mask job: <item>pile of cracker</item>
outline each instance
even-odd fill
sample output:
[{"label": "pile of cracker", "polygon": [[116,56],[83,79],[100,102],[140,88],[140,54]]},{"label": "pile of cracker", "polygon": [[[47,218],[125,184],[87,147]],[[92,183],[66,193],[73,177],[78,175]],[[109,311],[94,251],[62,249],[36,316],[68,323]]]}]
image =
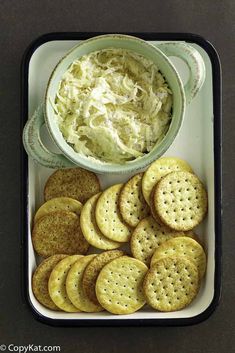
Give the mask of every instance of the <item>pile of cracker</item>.
[{"label": "pile of cracker", "polygon": [[175,157],[164,157],[153,162],[145,172],[134,175],[124,184],[115,184],[101,192],[99,178],[92,172],[79,168],[57,170],[47,180],[44,190],[45,203],[35,213],[32,235],[33,246],[38,255],[44,259],[34,272],[32,280],[33,291],[38,301],[49,309],[70,312],[97,312],[106,310],[114,314],[130,314],[142,308],[146,303],[158,311],[172,311],[179,310],[190,304],[198,293],[206,268],[206,256],[201,241],[193,230],[205,217],[207,210],[207,194],[204,186],[187,162]]}]

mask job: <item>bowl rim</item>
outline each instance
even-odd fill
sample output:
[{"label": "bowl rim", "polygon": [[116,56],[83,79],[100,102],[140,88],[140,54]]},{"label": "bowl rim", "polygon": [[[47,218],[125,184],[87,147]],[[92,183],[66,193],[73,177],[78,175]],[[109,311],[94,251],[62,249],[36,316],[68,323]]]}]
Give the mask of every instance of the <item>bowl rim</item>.
[{"label": "bowl rim", "polygon": [[[158,48],[152,44],[140,38],[131,35],[123,34],[110,34],[104,34],[92,37],[80,42],[74,46],[57,62],[50,75],[46,88],[44,99],[44,111],[45,123],[51,138],[55,144],[65,156],[68,160],[72,161],[75,165],[82,167],[93,172],[103,174],[124,173],[128,173],[144,169],[155,160],[162,156],[174,141],[182,124],[185,112],[186,102],[185,94],[183,84],[178,72],[168,57]],[[108,39],[118,39],[120,40],[124,39],[136,42],[138,45],[145,46],[146,50],[156,51],[173,71],[181,94],[181,100],[180,115],[177,126],[172,136],[168,137],[168,134],[171,130],[171,123],[166,134],[159,144],[153,148],[150,152],[139,158],[134,159],[133,161],[129,161],[124,164],[107,163],[99,160],[96,161],[86,156],[81,155],[75,151],[73,149],[65,140],[61,145],[57,138],[56,133],[53,129],[50,122],[51,117],[48,111],[48,107],[50,103],[49,91],[52,83],[62,63],[72,54],[81,47],[90,43],[99,41],[97,40]],[[71,65],[74,60],[71,61],[69,65]],[[87,51],[92,53],[93,50]],[[68,149],[70,149],[71,155],[70,153]]]}]

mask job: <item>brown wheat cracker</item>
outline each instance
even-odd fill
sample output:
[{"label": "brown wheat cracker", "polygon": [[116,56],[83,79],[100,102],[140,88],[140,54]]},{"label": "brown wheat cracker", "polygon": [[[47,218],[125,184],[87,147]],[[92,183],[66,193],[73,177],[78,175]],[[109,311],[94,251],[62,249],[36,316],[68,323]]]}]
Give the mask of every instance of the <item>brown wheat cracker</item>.
[{"label": "brown wheat cracker", "polygon": [[32,278],[32,289],[35,296],[38,301],[43,305],[48,308],[52,310],[60,310],[54,303],[51,299],[51,298],[48,291],[48,282],[51,272],[57,263],[61,260],[67,256],[68,255],[60,254],[56,254],[58,255],[53,255],[42,262],[39,265],[34,272]]},{"label": "brown wheat cracker", "polygon": [[87,200],[82,209],[80,217],[80,225],[84,236],[90,245],[91,245],[99,249],[106,250],[115,249],[121,246],[121,243],[111,240],[104,236],[98,227],[96,223],[95,214],[95,210],[97,201],[101,193],[98,193]]},{"label": "brown wheat cracker", "polygon": [[82,203],[74,199],[66,197],[57,197],[59,198],[54,198],[49,200],[43,204],[41,206],[37,211],[34,218],[34,223],[36,223],[40,218],[49,213],[54,212],[60,210],[64,211],[68,211],[76,213],[78,215],[80,215],[82,207]]},{"label": "brown wheat cracker", "polygon": [[73,305],[69,299],[66,290],[66,278],[69,271],[72,266],[76,261],[82,257],[82,255],[71,255],[73,256],[68,256],[60,261],[54,268],[51,273],[49,279],[48,284],[48,288],[49,294],[52,300],[55,304],[58,307],[62,310],[68,312],[79,312],[80,310]]},{"label": "brown wheat cracker", "polygon": [[198,270],[200,279],[204,276],[206,268],[206,255],[204,250],[202,246],[195,240],[191,238],[187,237],[176,237],[178,238],[171,239],[165,242],[155,250],[151,260],[151,266],[160,259],[166,257],[171,256],[175,256],[186,257],[190,259],[190,261],[194,262]]},{"label": "brown wheat cracker", "polygon": [[185,161],[181,159],[174,157],[163,157],[153,162],[145,172],[142,181],[142,189],[144,197],[147,203],[150,205],[150,196],[152,189],[157,182],[163,177],[169,173],[173,171],[183,170],[184,171],[192,172],[192,169],[190,165]]},{"label": "brown wheat cracker", "polygon": [[98,200],[96,206],[95,215],[97,224],[101,232],[108,238],[114,241],[121,242],[126,242],[130,239],[131,233],[131,228],[123,222],[122,218],[119,211],[118,205],[118,201],[119,197],[123,184],[116,184],[103,191]]},{"label": "brown wheat cracker", "polygon": [[121,215],[123,219],[126,223],[132,227],[135,227],[141,219],[145,218],[150,212],[149,208],[143,196],[142,191],[142,181],[143,173],[138,173],[129,179],[123,186],[120,193],[119,200],[119,207]]},{"label": "brown wheat cracker", "polygon": [[162,222],[171,228],[177,230],[181,230],[185,231],[190,230],[197,226],[203,219],[207,211],[207,193],[202,183],[197,176],[189,172],[181,172],[173,172],[167,175],[160,180],[157,185],[154,194],[154,207]]},{"label": "brown wheat cracker", "polygon": [[114,314],[130,314],[140,309],[145,304],[145,300],[142,286],[144,277],[148,269],[146,265],[139,260],[126,256],[122,256],[111,261],[103,267],[98,276],[96,283],[96,296],[101,305],[108,311]]},{"label": "brown wheat cracker", "polygon": [[96,254],[91,254],[79,259],[73,264],[68,273],[66,280],[66,291],[69,298],[73,305],[82,311],[87,312],[99,312],[103,310],[99,303],[95,304],[91,301],[89,299],[86,295],[83,289],[82,284],[82,280],[84,272],[86,267],[95,256],[96,258]]},{"label": "brown wheat cracker", "polygon": [[75,213],[68,211],[57,211],[45,215],[36,222],[33,228],[32,235],[32,239],[34,248],[37,253],[43,257],[47,257],[56,254],[66,254],[70,255],[78,253],[84,254],[88,251],[89,245],[82,233],[80,226],[79,217]]},{"label": "brown wheat cracker", "polygon": [[97,300],[95,288],[97,278],[102,268],[109,262],[114,259],[124,255],[124,252],[119,250],[109,250],[111,251],[106,251],[99,254],[93,259],[91,261],[87,266],[84,271],[83,278],[82,282],[84,291],[86,295],[94,304],[98,305],[99,301]]},{"label": "brown wheat cracker", "polygon": [[44,192],[44,197],[45,201],[49,200],[56,197],[62,197],[60,196],[69,197],[75,199],[83,203],[93,195],[100,191],[100,185],[98,177],[92,172],[78,167],[74,168],[60,169],[55,171],[48,179],[45,185]]},{"label": "brown wheat cracker", "polygon": [[194,238],[194,234],[191,232],[175,231],[164,225],[158,223],[153,219],[154,218],[150,216],[140,221],[134,230],[131,237],[130,243],[132,255],[136,258],[143,262],[148,266],[150,265],[151,258],[155,250],[165,242],[171,238],[187,236]]},{"label": "brown wheat cracker", "polygon": [[173,257],[166,257],[157,261],[146,274],[143,284],[143,289],[147,303],[153,308],[157,310],[166,312],[179,310],[189,305],[196,296],[199,289],[199,282],[198,271],[194,263],[187,258]]}]

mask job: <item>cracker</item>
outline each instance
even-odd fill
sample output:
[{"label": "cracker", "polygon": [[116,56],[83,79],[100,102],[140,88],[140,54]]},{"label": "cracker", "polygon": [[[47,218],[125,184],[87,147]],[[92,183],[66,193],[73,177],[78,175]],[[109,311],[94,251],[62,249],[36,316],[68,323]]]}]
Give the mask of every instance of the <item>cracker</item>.
[{"label": "cracker", "polygon": [[143,173],[139,173],[130,178],[127,182],[123,187],[120,194],[119,199],[119,207],[121,215],[123,219],[126,223],[132,227],[135,227],[141,219],[145,218],[150,212],[149,208],[143,196],[142,191],[142,179]]},{"label": "cracker", "polygon": [[148,266],[150,265],[151,258],[155,250],[162,244],[168,240],[172,238],[185,236],[194,237],[194,234],[180,231],[181,232],[174,231],[164,225],[158,223],[153,219],[154,218],[150,216],[140,221],[134,230],[132,234],[130,243],[132,255],[136,258],[143,262]]},{"label": "cracker", "polygon": [[42,217],[47,214],[51,212],[54,212],[60,210],[64,211],[68,211],[76,213],[78,215],[80,215],[82,207],[82,203],[74,199],[66,197],[57,197],[59,198],[54,198],[44,203],[37,211],[34,218],[34,222],[36,222]]},{"label": "cracker", "polygon": [[43,305],[48,308],[52,310],[59,310],[59,309],[54,303],[51,299],[51,298],[48,291],[48,282],[51,272],[57,263],[68,255],[58,254],[50,257],[44,260],[36,269],[32,277],[32,289],[35,296],[38,301]]},{"label": "cracker", "polygon": [[190,230],[197,226],[203,219],[207,211],[207,194],[203,185],[196,175],[189,172],[173,172],[167,175],[158,182],[154,194],[154,206],[158,215],[163,223],[176,230],[181,230],[185,231]]},{"label": "cracker", "polygon": [[32,236],[33,245],[36,252],[43,257],[47,257],[56,254],[66,254],[70,255],[78,253],[85,254],[89,247],[89,245],[82,233],[80,226],[79,217],[75,213],[67,211],[57,211],[48,214],[39,219],[35,224],[33,229]]},{"label": "cracker", "polygon": [[156,310],[169,312],[179,310],[189,305],[196,296],[198,292],[199,288],[198,272],[196,266],[188,259],[175,257],[173,258],[167,257],[161,259],[155,263],[153,267],[149,270],[144,279],[143,288],[147,303]]},{"label": "cracker", "polygon": [[194,262],[197,267],[199,274],[200,280],[204,276],[206,268],[206,255],[202,246],[195,240],[191,238],[187,237],[176,237],[178,238],[171,239],[167,241],[157,248],[154,253],[151,260],[151,266],[160,259],[164,257],[171,256],[176,256],[185,257],[189,258],[192,262]]},{"label": "cracker", "polygon": [[97,255],[87,266],[85,269],[83,277],[83,288],[86,295],[94,304],[98,305],[99,303],[97,299],[95,290],[96,282],[98,276],[102,268],[108,263],[112,260],[119,257],[124,255],[124,252],[119,250],[110,250],[112,251],[107,251]]},{"label": "cracker", "polygon": [[100,185],[98,177],[92,172],[81,168],[69,168],[67,169],[60,169],[54,172],[48,179],[45,186],[44,191],[44,195],[45,201],[49,200],[56,197],[62,197],[60,196],[69,197],[75,199],[83,203],[92,196],[100,191]]},{"label": "cracker", "polygon": [[72,256],[68,256],[60,261],[54,268],[51,273],[49,279],[48,284],[48,288],[49,294],[52,300],[55,304],[58,307],[62,310],[68,312],[79,312],[79,309],[74,306],[69,299],[67,294],[65,284],[66,286],[66,278],[69,271],[72,266],[76,261],[82,257],[81,255],[74,255]]},{"label": "cracker", "polygon": [[92,254],[79,259],[74,263],[68,273],[66,280],[66,291],[69,298],[73,305],[82,311],[87,312],[98,312],[103,310],[99,303],[95,304],[91,301],[89,299],[85,294],[83,290],[82,283],[82,279],[85,268],[96,255]]},{"label": "cracker", "polygon": [[150,206],[149,204],[150,208],[152,217],[160,224],[164,225],[164,224],[161,220],[156,211],[154,204],[154,195],[157,184],[153,186],[153,188],[150,195]]},{"label": "cracker", "polygon": [[145,303],[142,285],[144,277],[148,269],[147,266],[138,260],[127,256],[123,256],[113,260],[103,267],[96,281],[96,292],[97,298],[101,305],[108,311],[114,314],[130,314],[140,309]]},{"label": "cracker", "polygon": [[126,242],[129,240],[131,233],[130,227],[125,224],[122,219],[119,211],[118,204],[119,195],[122,188],[123,184],[117,184],[110,187],[103,192],[97,201],[95,213],[96,219],[97,224],[101,232],[108,238],[115,241],[120,242]]},{"label": "cracker", "polygon": [[185,171],[192,172],[191,166],[185,161],[178,158],[172,157],[162,157],[151,164],[144,174],[142,181],[142,189],[144,197],[147,203],[150,205],[150,196],[153,186],[163,177],[169,173],[175,171],[181,170]]},{"label": "cracker", "polygon": [[115,249],[121,246],[122,245],[118,242],[113,241],[104,236],[101,232],[96,223],[95,214],[95,210],[97,201],[101,193],[98,193],[90,198],[84,205],[81,212],[80,219],[80,225],[84,236],[88,242],[90,244],[95,247],[99,249],[106,250]]}]

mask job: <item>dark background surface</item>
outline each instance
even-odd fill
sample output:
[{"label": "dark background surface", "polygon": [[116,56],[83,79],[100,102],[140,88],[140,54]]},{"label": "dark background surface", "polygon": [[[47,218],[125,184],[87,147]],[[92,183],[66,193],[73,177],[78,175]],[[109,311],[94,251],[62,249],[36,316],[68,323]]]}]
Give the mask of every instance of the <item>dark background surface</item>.
[{"label": "dark background surface", "polygon": [[[0,178],[0,220],[1,224],[0,231],[0,344],[7,344],[25,345],[33,343],[37,345],[61,345],[61,352],[110,352],[139,352],[192,353],[196,352],[219,353],[234,351],[235,343],[234,327],[235,319],[234,301],[235,281],[234,270],[235,230],[234,213],[234,176],[235,156],[234,147],[235,127],[234,110],[235,96],[234,92],[235,62],[234,40],[235,32],[235,2],[227,0],[222,1],[197,1],[179,0],[163,1],[146,0],[106,1],[84,0],[72,1],[0,0],[0,7]],[[223,289],[220,304],[214,314],[206,321],[198,325],[186,327],[119,327],[57,328],[44,325],[35,320],[22,296],[21,261],[20,248],[21,230],[20,207],[21,209],[20,193],[22,186],[20,180],[20,146],[21,142],[20,121],[20,66],[23,52],[32,40],[45,33],[55,31],[148,32],[188,32],[200,34],[213,43],[220,55],[223,73],[223,211]]]}]

